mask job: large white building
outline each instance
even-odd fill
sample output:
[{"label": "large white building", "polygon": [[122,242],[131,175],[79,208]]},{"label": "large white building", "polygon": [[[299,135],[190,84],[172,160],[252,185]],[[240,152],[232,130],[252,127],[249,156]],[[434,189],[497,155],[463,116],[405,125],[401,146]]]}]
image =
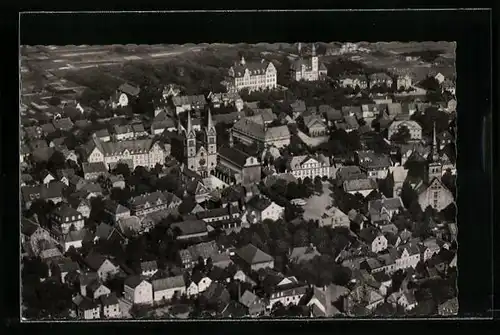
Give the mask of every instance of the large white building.
[{"label": "large white building", "polygon": [[406,127],[409,131],[411,140],[421,140],[422,138],[422,127],[416,121],[410,120],[403,120],[399,121],[400,120],[392,122],[388,129],[388,138],[391,139],[394,134],[398,133],[398,132],[402,127]]},{"label": "large white building", "polygon": [[324,64],[319,62],[315,49],[315,44],[312,45],[312,52],[310,58],[306,58],[302,57],[301,52],[301,46],[299,42],[299,58],[292,63],[291,68],[291,78],[297,81],[303,80],[306,81],[315,81],[319,80],[327,75],[327,69]]},{"label": "large white building", "polygon": [[163,146],[149,138],[143,139],[138,139],[119,141],[102,142],[97,138],[93,138],[84,149],[83,158],[90,163],[104,162],[109,168],[121,162],[125,163],[133,169],[138,166],[142,166],[152,168],[157,164],[164,164],[166,158],[170,153],[168,146]]},{"label": "large white building", "polygon": [[266,89],[275,89],[277,86],[277,72],[274,64],[263,59],[259,62],[246,62],[242,56],[240,63],[233,66],[229,69],[229,78],[227,78],[227,86],[228,91],[239,91],[246,88],[251,91]]},{"label": "large white building", "polygon": [[317,176],[322,177],[330,177],[330,166],[331,168],[330,160],[326,157],[321,154],[316,157],[305,155],[291,157],[287,163],[287,172],[292,174],[295,178],[299,179],[303,179],[307,177],[313,179]]}]

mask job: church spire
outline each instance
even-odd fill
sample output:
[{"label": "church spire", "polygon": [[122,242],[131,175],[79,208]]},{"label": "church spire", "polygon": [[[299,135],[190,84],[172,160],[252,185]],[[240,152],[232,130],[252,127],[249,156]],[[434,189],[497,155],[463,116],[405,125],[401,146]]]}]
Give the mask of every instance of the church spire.
[{"label": "church spire", "polygon": [[439,158],[438,149],[438,147],[436,133],[436,126],[434,121],[433,126],[433,134],[432,153],[432,158],[435,163]]},{"label": "church spire", "polygon": [[316,48],[314,42],[312,45],[312,56],[315,57],[316,55]]},{"label": "church spire", "polygon": [[213,124],[211,112],[210,108],[208,108],[207,126],[208,130],[212,129],[213,128]]},{"label": "church spire", "polygon": [[301,56],[301,52],[302,46],[300,41],[298,44],[298,54],[299,58]]},{"label": "church spire", "polygon": [[191,113],[190,111],[187,111],[188,115],[187,126],[187,132],[190,133],[191,133],[192,129]]}]

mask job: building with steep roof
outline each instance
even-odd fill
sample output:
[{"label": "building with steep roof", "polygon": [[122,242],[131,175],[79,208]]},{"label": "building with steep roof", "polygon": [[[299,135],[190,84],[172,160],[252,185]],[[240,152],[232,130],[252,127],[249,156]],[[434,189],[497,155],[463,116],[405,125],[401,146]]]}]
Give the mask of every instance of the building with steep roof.
[{"label": "building with steep roof", "polygon": [[140,88],[139,88],[127,83],[123,83],[125,84],[120,85],[116,91],[112,96],[110,100],[111,100],[111,104],[112,108],[125,107],[129,105],[130,100],[138,98],[140,92]]},{"label": "building with steep roof", "polygon": [[327,74],[327,69],[324,63],[320,62],[316,53],[316,47],[314,43],[313,43],[310,57],[304,57],[301,53],[301,45],[299,42],[299,58],[292,63],[290,71],[291,78],[297,81],[317,81],[325,78]]},{"label": "building with steep roof", "polygon": [[287,126],[279,126],[269,127],[265,124],[259,123],[247,118],[240,118],[231,129],[231,133],[234,139],[246,145],[251,145],[255,143],[263,148],[274,145],[278,148],[281,148],[290,144],[290,139],[291,137],[290,132]]},{"label": "building with steep roof", "polygon": [[415,121],[411,120],[407,120],[397,121],[397,120],[392,122],[388,129],[388,139],[391,139],[394,134],[398,133],[402,127],[406,127],[409,131],[411,141],[412,140],[421,140],[422,138],[422,127]]},{"label": "building with steep roof", "polygon": [[167,191],[164,192],[158,191],[150,193],[144,194],[134,197],[129,200],[129,207],[132,215],[141,217],[149,214],[163,210],[169,210],[173,211],[179,206],[182,201],[176,195],[172,193]]},{"label": "building with steep roof", "polygon": [[179,298],[182,295],[186,292],[186,285],[183,274],[178,276],[168,277],[152,280],[152,284],[154,299],[155,303],[164,300],[171,300],[175,296]]},{"label": "building with steep roof", "polygon": [[249,270],[256,271],[260,269],[270,268],[274,268],[274,258],[251,244],[249,244],[236,250],[235,253],[238,262],[242,265],[244,269]]},{"label": "building with steep roof", "polygon": [[64,204],[54,210],[51,214],[51,219],[59,230],[63,233],[61,234],[67,234],[69,231],[71,226],[73,226],[75,230],[81,230],[84,226],[84,218],[81,213],[67,204]]},{"label": "building with steep roof", "polygon": [[[218,165],[227,168],[235,173],[235,180],[237,184],[249,185],[260,182],[261,178],[261,164],[258,158],[253,156],[234,146],[232,140],[232,132],[230,135],[230,142],[229,146],[223,146],[218,149]],[[228,179],[223,176],[218,176],[216,172],[215,176],[223,180]],[[224,171],[224,169],[220,169],[216,171]]]},{"label": "building with steep roof", "polygon": [[144,139],[138,139],[118,141],[102,142],[94,136],[87,144],[82,147],[83,160],[92,163],[104,162],[108,168],[113,168],[119,163],[125,163],[132,169],[138,166],[142,166],[152,168],[157,164],[163,164],[166,158],[169,154],[169,150],[159,142],[150,138]]},{"label": "building with steep roof", "polygon": [[226,85],[228,92],[239,91],[243,89],[247,89],[251,91],[266,89],[275,89],[277,86],[277,71],[273,63],[263,59],[259,62],[246,62],[243,56],[238,64],[234,64],[228,71],[228,78],[226,78]]},{"label": "building with steep roof", "polygon": [[204,108],[207,103],[206,99],[204,95],[184,95],[182,96],[176,96],[172,97],[172,103],[174,106],[177,115],[184,112],[194,110],[200,110]]},{"label": "building with steep roof", "polygon": [[343,183],[343,187],[344,191],[348,193],[353,194],[359,193],[365,197],[373,191],[378,189],[377,183],[374,179],[370,178],[369,179],[363,178],[365,179],[357,179],[345,180]]}]

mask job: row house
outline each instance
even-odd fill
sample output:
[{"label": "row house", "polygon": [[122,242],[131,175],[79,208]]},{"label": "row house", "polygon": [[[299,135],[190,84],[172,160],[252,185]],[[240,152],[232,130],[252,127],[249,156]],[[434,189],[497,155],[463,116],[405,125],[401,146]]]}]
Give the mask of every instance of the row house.
[{"label": "row house", "polygon": [[[148,133],[146,132],[142,123],[132,123],[134,124],[120,125],[114,125],[114,136],[117,141],[120,141],[133,139],[140,138],[148,136]],[[104,141],[107,142],[109,141]]]},{"label": "row house", "polygon": [[391,87],[393,82],[392,78],[387,74],[382,72],[378,73],[370,74],[369,79],[369,83],[370,87],[380,86],[385,84],[389,87]]},{"label": "row house", "polygon": [[357,151],[355,157],[355,162],[360,166],[361,170],[367,174],[368,178],[380,179],[384,179],[388,176],[389,169],[392,165],[391,161],[389,156],[385,154],[377,154],[373,151]]},{"label": "row house", "polygon": [[108,173],[108,169],[104,162],[94,162],[96,163],[83,162],[82,164],[82,168],[85,180],[97,180],[101,175],[106,176]]},{"label": "row house", "polygon": [[156,191],[156,192],[144,194],[133,198],[129,201],[129,206],[133,215],[138,216],[144,216],[148,214],[164,210],[169,210],[173,212],[180,204],[183,201],[174,194],[169,192],[164,192]]},{"label": "row house", "polygon": [[287,169],[286,173],[291,173],[295,178],[299,179],[303,179],[307,177],[313,179],[318,176],[321,177],[330,177],[330,159],[322,154],[315,157],[308,155],[296,156],[289,158],[286,165]]},{"label": "row house", "polygon": [[172,103],[175,109],[177,115],[184,112],[194,110],[200,110],[205,107],[207,103],[206,99],[204,95],[187,95],[185,96],[176,96],[172,97]]},{"label": "row house", "polygon": [[25,186],[21,188],[22,199],[26,208],[29,209],[31,205],[35,200],[39,199],[47,201],[52,201],[55,205],[63,200],[63,192],[67,186],[63,183],[58,181],[47,184],[44,184],[32,186]]},{"label": "row house", "polygon": [[216,93],[210,92],[207,97],[207,98],[211,103],[214,108],[219,108],[222,106],[228,106],[233,105],[235,106],[237,111],[241,111],[244,107],[244,103],[240,96],[236,93]]},{"label": "row house", "polygon": [[142,166],[152,168],[159,164],[163,164],[166,158],[170,153],[170,146],[161,146],[159,142],[152,139],[140,139],[112,142],[101,142],[94,137],[84,148],[84,160],[93,163],[103,162],[110,168],[121,162],[128,164],[130,168],[134,169],[138,166]]},{"label": "row house", "polygon": [[366,89],[368,86],[368,81],[366,76],[364,75],[358,74],[360,75],[351,75],[343,76],[338,79],[340,86],[347,88],[348,87],[353,88],[360,87],[360,89]]},{"label": "row house", "polygon": [[271,294],[267,308],[269,310],[271,310],[273,305],[279,302],[284,306],[293,305],[297,305],[302,298],[306,293],[308,287],[305,285],[297,284],[278,286],[275,291]]}]

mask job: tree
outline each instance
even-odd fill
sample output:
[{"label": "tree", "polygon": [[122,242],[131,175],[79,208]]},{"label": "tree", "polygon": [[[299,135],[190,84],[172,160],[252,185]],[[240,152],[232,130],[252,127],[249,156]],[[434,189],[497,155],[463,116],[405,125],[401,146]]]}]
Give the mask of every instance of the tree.
[{"label": "tree", "polygon": [[323,193],[323,184],[321,180],[321,177],[317,176],[314,180],[314,186],[315,192],[317,192],[321,194]]},{"label": "tree", "polygon": [[178,212],[180,215],[184,215],[190,213],[192,209],[196,206],[196,201],[194,196],[186,196],[181,203],[178,208]]},{"label": "tree", "polygon": [[56,96],[52,96],[48,101],[49,104],[53,106],[59,106],[61,104],[61,100],[60,98]]},{"label": "tree", "polygon": [[390,140],[398,144],[404,144],[408,142],[411,138],[410,130],[409,130],[407,126],[403,125],[398,128],[396,133],[395,133],[391,136]]},{"label": "tree", "polygon": [[48,161],[47,167],[50,171],[54,173],[58,170],[63,169],[66,167],[66,159],[64,155],[64,154],[59,151],[54,151]]},{"label": "tree", "polygon": [[293,236],[293,245],[296,247],[301,247],[305,246],[309,244],[309,240],[308,233],[307,231],[303,229],[298,229]]},{"label": "tree", "polygon": [[123,175],[126,180],[130,175],[130,169],[128,165],[124,163],[120,162],[115,166],[114,173],[117,175]]}]

